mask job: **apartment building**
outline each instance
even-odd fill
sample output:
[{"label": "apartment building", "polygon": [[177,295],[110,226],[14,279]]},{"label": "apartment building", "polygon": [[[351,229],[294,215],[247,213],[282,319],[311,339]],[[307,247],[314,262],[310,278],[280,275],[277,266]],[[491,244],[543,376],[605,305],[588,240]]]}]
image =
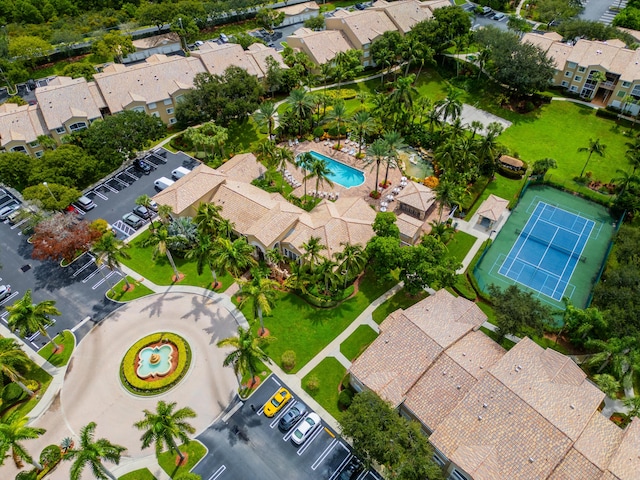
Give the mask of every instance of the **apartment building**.
[{"label": "apartment building", "polygon": [[266,76],[267,70],[267,57],[271,56],[283,68],[288,68],[284,63],[281,56],[274,48],[258,43],[252,44],[246,52],[239,44],[229,43],[220,45],[212,42],[206,42],[190,54],[194,57],[199,58],[209,74],[216,75],[223,75],[226,69],[232,66],[236,66],[241,68],[251,75],[257,77],[260,81]]},{"label": "apartment building", "polygon": [[38,141],[39,136],[49,134],[38,107],[34,105],[24,105],[20,106],[13,103],[5,103],[0,105],[0,150],[7,152],[15,152],[28,154],[33,156],[40,157],[44,152]]}]

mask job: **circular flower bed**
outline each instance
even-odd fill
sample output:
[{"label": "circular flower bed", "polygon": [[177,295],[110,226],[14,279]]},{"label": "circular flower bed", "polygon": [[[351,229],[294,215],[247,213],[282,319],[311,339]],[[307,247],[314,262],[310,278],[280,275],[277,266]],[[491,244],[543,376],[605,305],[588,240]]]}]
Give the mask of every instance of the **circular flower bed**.
[{"label": "circular flower bed", "polygon": [[[145,336],[133,344],[126,353],[121,363],[120,370],[120,378],[123,385],[128,391],[136,395],[145,396],[151,396],[163,393],[174,387],[184,376],[188,370],[191,360],[191,350],[186,340],[177,334],[165,332],[160,332]],[[165,376],[142,378],[138,377],[139,352],[147,347],[160,345],[158,344],[169,344],[175,347],[177,354],[172,363],[172,367]]]}]

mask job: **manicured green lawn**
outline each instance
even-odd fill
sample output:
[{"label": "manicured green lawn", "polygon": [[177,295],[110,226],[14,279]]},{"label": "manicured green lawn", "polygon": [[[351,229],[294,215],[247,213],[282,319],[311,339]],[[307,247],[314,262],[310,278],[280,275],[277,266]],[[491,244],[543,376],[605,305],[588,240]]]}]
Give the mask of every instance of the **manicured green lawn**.
[{"label": "manicured green lawn", "polygon": [[[142,242],[151,235],[147,230],[131,242],[131,248],[127,251],[132,258],[121,262],[157,285],[170,285],[172,282],[173,271],[166,256],[159,256],[153,261],[153,246],[142,247]],[[183,259],[174,255],[174,259],[177,269],[185,275],[184,279],[179,283],[183,285],[192,285],[204,288],[211,288],[212,278],[211,272],[205,269],[202,275],[197,275],[196,262]],[[227,289],[234,281],[234,280],[228,273],[218,272],[218,281],[222,283],[222,287],[217,291],[221,292]]]},{"label": "manicured green lawn", "polygon": [[524,115],[498,138],[499,142],[507,146],[531,166],[535,160],[549,157],[556,160],[559,168],[550,170],[546,177],[558,182],[567,182],[566,187],[575,190],[577,186],[571,179],[579,175],[588,157],[588,152],[577,152],[580,147],[588,147],[590,139],[600,139],[601,143],[607,145],[605,159],[593,154],[586,170],[593,172],[593,178],[608,183],[616,174],[615,169],[629,170],[629,165],[624,154],[628,147],[624,144],[630,140],[623,134],[624,128],[619,126],[612,120],[596,117],[594,109],[568,102],[556,101],[543,106],[540,110]]},{"label": "manicured green lawn", "polygon": [[53,378],[44,370],[34,363],[30,361],[27,365],[26,370],[23,376],[26,380],[30,380],[38,382],[40,386],[36,396],[33,397],[18,407],[11,410],[19,412],[19,415],[26,416],[35,406],[40,400],[48,388]]},{"label": "manicured green lawn", "polygon": [[426,96],[434,102],[445,98],[447,94],[447,84],[443,78],[440,75],[436,69],[428,68],[424,68],[422,71],[420,76],[417,80],[415,85],[421,97],[422,96]]},{"label": "manicured green lawn", "polygon": [[156,477],[146,468],[136,470],[119,477],[119,480],[156,480]]},{"label": "manicured green lawn", "polygon": [[408,295],[405,289],[403,288],[390,298],[376,308],[372,314],[373,320],[379,324],[391,313],[400,308],[405,309],[427,297],[428,293],[423,291],[417,296]]},{"label": "manicured green lawn", "polygon": [[488,322],[494,324],[492,325],[497,325],[495,311],[493,307],[489,304],[483,301],[478,301],[476,303],[480,309],[484,312],[487,317]]},{"label": "manicured green lawn", "polygon": [[235,121],[230,122],[228,126],[228,139],[225,145],[226,152],[239,153],[255,152],[258,148],[259,143],[267,137],[266,132],[262,134],[259,127],[250,116],[246,121],[242,123]]},{"label": "manicured green lawn", "polygon": [[54,338],[55,343],[62,347],[62,351],[55,353],[54,352],[53,342],[50,342],[38,351],[39,355],[48,361],[53,365],[57,367],[61,367],[67,364],[75,346],[75,338],[72,332],[68,330],[64,330]]},{"label": "manicured green lawn", "polygon": [[[346,374],[346,369],[338,360],[333,357],[327,357],[320,362],[311,372],[302,379],[302,386],[321,406],[335,418],[339,418],[340,412],[338,405],[339,386]],[[307,380],[313,376],[317,377],[319,381],[319,387],[317,391],[311,392],[306,388]]]},{"label": "manicured green lawn", "polygon": [[348,359],[352,361],[356,358],[377,338],[378,334],[369,325],[360,325],[340,346],[341,353]]},{"label": "manicured green lawn", "polygon": [[[335,307],[325,309],[312,306],[300,297],[292,293],[279,292],[271,316],[264,318],[265,326],[276,340],[265,349],[273,361],[282,366],[280,361],[282,353],[287,350],[293,350],[296,354],[296,365],[289,373],[295,373],[327,345],[354,320],[370,303],[392,287],[392,282],[379,283],[372,273],[367,272],[360,282],[359,293]],[[247,301],[242,310],[249,321],[253,320],[251,302]],[[257,332],[260,327],[258,322],[253,322],[252,328]]]},{"label": "manicured green lawn", "polygon": [[459,262],[462,262],[476,241],[476,237],[461,231],[458,231],[446,245],[448,250],[448,254]]},{"label": "manicured green lawn", "polygon": [[199,460],[205,456],[206,452],[205,446],[197,440],[192,440],[187,444],[179,445],[180,451],[188,455],[188,460],[185,466],[176,467],[176,460],[178,457],[174,451],[161,453],[158,457],[158,462],[162,469],[172,478],[176,477],[179,473],[189,472],[196,464]]},{"label": "manicured green lawn", "polygon": [[126,277],[130,285],[134,286],[133,290],[125,290],[126,284],[124,279],[120,281],[114,286],[113,290],[109,291],[107,294],[109,298],[116,301],[125,302],[131,301],[154,293],[153,291],[141,283],[129,276]]},{"label": "manicured green lawn", "polygon": [[498,174],[494,178],[487,186],[473,206],[470,211],[466,213],[465,219],[469,220],[483,202],[485,200],[492,194],[510,201],[511,202],[516,200],[521,189],[526,179],[524,178],[520,180],[509,179]]}]

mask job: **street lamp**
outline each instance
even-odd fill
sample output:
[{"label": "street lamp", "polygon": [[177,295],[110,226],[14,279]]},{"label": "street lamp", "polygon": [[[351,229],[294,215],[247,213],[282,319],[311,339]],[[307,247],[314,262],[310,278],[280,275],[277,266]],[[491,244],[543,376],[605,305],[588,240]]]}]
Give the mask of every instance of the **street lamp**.
[{"label": "street lamp", "polygon": [[46,188],[53,199],[57,202],[57,198],[54,195],[49,187],[47,182],[43,182],[43,184]]}]

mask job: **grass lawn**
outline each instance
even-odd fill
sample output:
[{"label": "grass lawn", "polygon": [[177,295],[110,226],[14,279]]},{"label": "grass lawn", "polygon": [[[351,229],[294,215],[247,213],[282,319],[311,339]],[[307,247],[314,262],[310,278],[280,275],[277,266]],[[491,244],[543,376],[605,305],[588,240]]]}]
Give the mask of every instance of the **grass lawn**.
[{"label": "grass lawn", "polygon": [[[128,252],[132,258],[121,262],[149,280],[158,285],[170,285],[172,282],[173,271],[166,256],[159,256],[153,261],[153,246],[143,247],[142,244],[150,235],[148,230],[131,242],[131,247]],[[211,288],[212,278],[211,272],[205,269],[202,275],[198,275],[196,268],[196,262],[183,259],[174,255],[174,259],[177,269],[185,275],[184,279],[179,283],[183,285],[192,285],[204,288]],[[222,287],[218,291],[220,292],[225,290],[235,281],[228,273],[218,272],[218,281],[222,283]]]},{"label": "grass lawn", "polygon": [[340,346],[341,353],[348,359],[352,361],[356,358],[377,338],[378,334],[369,325],[360,325]]},{"label": "grass lawn", "polygon": [[[271,315],[264,318],[265,326],[276,340],[265,349],[272,360],[281,366],[281,354],[288,350],[293,350],[296,354],[296,365],[289,373],[295,373],[327,345],[354,320],[370,303],[392,287],[392,282],[379,283],[371,272],[367,272],[361,280],[358,293],[335,308],[319,308],[312,306],[300,297],[292,293],[284,292],[279,292]],[[248,319],[252,319],[252,306],[249,300],[243,307],[242,311]],[[256,332],[260,327],[258,322],[254,322],[252,327]]]},{"label": "grass lawn", "polygon": [[477,301],[476,303],[481,310],[486,314],[488,318],[488,322],[494,325],[497,325],[496,318],[496,316],[494,308],[489,304],[483,301]]},{"label": "grass lawn", "polygon": [[255,122],[252,117],[248,117],[245,122],[241,122],[233,121],[228,124],[228,139],[225,145],[225,149],[227,153],[231,152],[236,153],[245,153],[257,151],[259,143],[267,137],[265,128],[265,133],[261,133],[260,128]]},{"label": "grass lawn", "polygon": [[408,295],[405,289],[403,288],[390,298],[376,308],[372,315],[374,321],[379,324],[391,313],[400,308],[405,309],[427,297],[428,293],[423,291],[417,296]]},{"label": "grass lawn", "polygon": [[493,180],[489,183],[470,210],[465,214],[465,219],[469,220],[483,202],[485,200],[492,194],[505,199],[511,202],[516,200],[521,189],[526,180],[525,178],[518,180],[509,179],[498,174],[497,173]]},{"label": "grass lawn", "polygon": [[476,237],[461,231],[458,231],[446,245],[450,257],[452,257],[461,263],[476,241]]},{"label": "grass lawn", "polygon": [[196,440],[193,440],[188,443],[179,446],[180,451],[188,455],[188,459],[186,465],[178,467],[176,465],[176,459],[179,457],[172,451],[162,452],[158,457],[158,462],[161,468],[172,478],[178,476],[178,474],[188,472],[194,467],[199,460],[205,456],[207,450],[203,444]]},{"label": "grass lawn", "polygon": [[27,364],[26,370],[23,377],[28,381],[35,381],[39,383],[40,387],[37,392],[37,395],[16,407],[12,407],[9,411],[5,412],[5,415],[15,411],[19,412],[19,416],[26,416],[35,406],[40,400],[48,388],[53,378],[45,371],[33,362],[29,361]]},{"label": "grass lawn", "polygon": [[136,470],[119,477],[118,476],[119,480],[156,480],[156,477],[146,468],[142,469]]},{"label": "grass lawn", "polygon": [[108,297],[113,300],[123,302],[127,302],[155,293],[150,289],[130,276],[126,276],[130,285],[134,286],[133,290],[125,290],[126,284],[124,279],[120,281],[114,286],[113,290],[108,291]]},{"label": "grass lawn", "polygon": [[251,390],[248,388],[244,387],[244,385],[248,383],[250,379],[250,374],[247,372],[244,373],[241,380],[243,386],[239,387],[239,395],[244,399],[251,395],[259,385],[272,373],[270,368],[262,362],[258,361],[257,375],[261,381],[255,384]]},{"label": "grass lawn", "polygon": [[68,330],[64,330],[54,338],[55,343],[63,347],[62,351],[55,353],[54,352],[53,342],[50,342],[38,351],[39,355],[48,361],[53,365],[57,367],[61,367],[67,364],[75,346],[75,338],[72,332]]},{"label": "grass lawn", "polygon": [[503,339],[502,342],[498,342],[499,336],[497,333],[490,330],[485,327],[480,327],[480,330],[488,336],[498,343],[504,348],[507,350],[509,350],[516,344],[510,340],[506,338]]},{"label": "grass lawn", "polygon": [[513,152],[517,152],[522,159],[531,165],[536,160],[548,157],[556,160],[559,168],[550,170],[546,177],[558,182],[566,183],[566,187],[576,191],[578,186],[571,179],[579,175],[588,157],[588,152],[577,152],[580,147],[588,147],[590,139],[600,139],[601,143],[607,146],[604,159],[593,154],[586,170],[593,172],[593,178],[608,183],[616,174],[615,169],[630,170],[625,154],[627,148],[625,144],[630,139],[622,133],[625,129],[612,120],[596,117],[594,109],[568,102],[555,101],[530,114],[520,115],[518,120],[499,137],[498,141],[509,147]]},{"label": "grass lawn", "polygon": [[[333,357],[328,357],[324,359],[302,379],[302,386],[321,406],[335,418],[339,418],[340,412],[338,405],[339,386],[346,374],[346,369],[338,360]],[[308,379],[315,376],[319,381],[319,387],[314,393],[307,389],[307,383]]]}]

